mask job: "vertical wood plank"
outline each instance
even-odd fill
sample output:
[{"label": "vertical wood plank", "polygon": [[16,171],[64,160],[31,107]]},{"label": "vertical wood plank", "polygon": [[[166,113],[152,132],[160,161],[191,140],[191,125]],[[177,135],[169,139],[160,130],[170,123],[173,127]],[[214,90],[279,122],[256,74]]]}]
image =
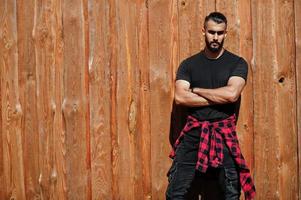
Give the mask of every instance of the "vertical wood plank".
[{"label": "vertical wood plank", "polygon": [[117,137],[117,125],[116,115],[117,117],[116,108],[117,101],[116,96],[117,73],[117,34],[116,5],[115,1],[108,1],[109,19],[109,32],[111,33],[109,39],[110,51],[108,51],[109,55],[108,61],[110,68],[110,98],[111,106],[110,111],[111,115],[110,116],[111,144],[112,148],[111,152],[112,168],[111,167],[112,173],[112,198],[117,199],[119,193],[118,176],[118,171],[119,151]]},{"label": "vertical wood plank", "polygon": [[[131,36],[136,37],[131,32],[132,27],[129,20],[136,20],[130,15],[135,15],[135,11],[131,9],[134,6],[128,6],[133,2],[123,1],[116,3],[116,20],[117,25],[116,27],[117,57],[116,86],[116,131],[118,150],[118,163],[117,167],[118,175],[118,185],[119,193],[115,195],[117,199],[125,198],[126,199],[134,199],[134,164],[132,155],[135,154],[132,144],[135,133],[130,130],[128,118],[130,111],[131,104],[133,100],[133,89],[132,85],[134,80],[131,72],[135,64],[133,61],[132,57],[135,53],[136,48],[131,48]],[[135,123],[135,117],[132,122]],[[137,106],[133,105],[134,109]],[[127,188],[122,186],[127,185]]]},{"label": "vertical wood plank", "polygon": [[86,189],[87,199],[92,200],[92,194],[91,163],[91,143],[90,122],[90,105],[89,98],[90,94],[89,85],[89,54],[90,54],[89,50],[90,46],[89,39],[89,29],[88,8],[88,0],[83,0],[82,5],[83,3],[83,21],[84,27],[83,25],[84,32],[83,30],[84,36],[84,51],[85,49],[84,56],[84,88],[86,104],[85,122],[86,130],[85,129],[86,135],[86,141],[85,139],[86,147],[86,160],[87,180],[87,187]]},{"label": "vertical wood plank", "polygon": [[37,83],[35,87],[36,93],[37,110],[31,107],[31,113],[37,113],[36,120],[38,122],[39,144],[39,171],[40,173],[38,178],[39,184],[39,193],[34,196],[49,199],[66,199],[65,175],[64,168],[65,168],[64,151],[65,150],[64,141],[61,140],[62,136],[62,116],[61,112],[62,96],[62,27],[61,4],[59,0],[54,1],[35,1],[35,15],[33,31],[33,36],[35,40],[35,47],[36,77]]},{"label": "vertical wood plank", "polygon": [[295,59],[294,45],[293,6],[293,1],[278,2],[272,1],[267,1],[263,2],[253,1],[252,8],[253,6],[254,25],[253,30],[256,34],[254,36],[255,47],[254,52],[255,59],[254,88],[254,110],[255,118],[254,122],[255,136],[255,162],[256,182],[258,191],[257,198],[262,199],[297,199],[297,157],[296,124],[296,100],[295,69],[294,65]]},{"label": "vertical wood plank", "polygon": [[[278,81],[277,85],[278,95],[278,103],[275,104],[277,116],[276,130],[279,132],[279,145],[280,149],[279,156],[280,160],[279,167],[279,175],[280,173],[279,182],[279,194],[280,199],[298,199],[298,193],[297,176],[298,172],[298,155],[296,149],[298,148],[297,137],[297,121],[296,117],[297,113],[296,100],[296,71],[295,67],[296,57],[295,45],[294,44],[295,40],[294,17],[294,0],[287,1],[283,1],[277,2],[275,11],[276,15],[276,25],[275,29],[276,33],[276,38],[277,50],[276,52],[278,63],[274,77],[276,81]],[[287,135],[281,134],[287,132]]]},{"label": "vertical wood plank", "polygon": [[[240,0],[237,9],[238,9],[239,31],[239,54],[247,61],[248,65],[248,75],[247,84],[242,93],[241,98],[241,104],[238,122],[237,130],[239,134],[239,140],[242,151],[248,165],[253,176],[254,172],[254,122],[253,87],[253,61],[253,50],[252,27],[251,0]],[[243,199],[243,194],[240,198]]]},{"label": "vertical wood plank", "polygon": [[[275,113],[274,108],[275,82],[272,75],[276,64],[276,58],[273,49],[276,48],[274,43],[275,39],[275,32],[273,20],[275,20],[274,13],[275,6],[273,1],[260,2],[252,1],[252,14],[254,23],[252,28],[254,33],[253,39],[254,45],[254,79],[254,137],[255,171],[255,183],[257,187],[257,199],[279,199],[279,189],[278,172],[277,167],[279,162],[279,158],[277,155],[279,151],[278,138],[278,134],[274,127],[275,127]],[[269,13],[264,11],[269,8]],[[263,31],[267,29],[271,31]],[[264,180],[261,179],[265,176]],[[272,168],[269,166],[275,166]]]},{"label": "vertical wood plank", "polygon": [[[2,80],[2,72],[3,74],[4,70],[2,70],[2,64],[0,64],[0,179],[1,183],[3,183],[0,188],[0,198],[2,199],[6,198],[6,183],[5,176],[4,159],[4,136],[2,126],[3,122],[2,117]],[[2,41],[2,32],[0,32],[0,38]],[[0,10],[3,14],[3,7],[0,7],[1,8]],[[0,58],[2,58],[2,53],[1,51]]]},{"label": "vertical wood plank", "polygon": [[295,24],[295,35],[296,55],[296,67],[295,65],[296,71],[296,89],[297,95],[296,93],[297,105],[297,128],[298,148],[298,175],[297,173],[298,181],[298,188],[299,192],[297,200],[301,198],[301,147],[301,15],[299,11],[301,8],[301,1],[295,0],[294,3]]},{"label": "vertical wood plank", "polygon": [[249,68],[248,71],[248,77],[247,84],[242,94],[241,110],[240,115],[240,119],[238,129],[240,133],[241,137],[242,148],[245,149],[245,154],[246,158],[250,161],[250,167],[252,170],[253,162],[253,139],[254,135],[253,134],[254,130],[253,117],[254,119],[253,112],[253,65],[252,61],[253,57],[253,50],[252,27],[251,4],[251,0],[241,0],[238,9],[238,13],[240,21],[240,25],[239,34],[240,35],[239,42],[239,55],[245,58],[248,63]]},{"label": "vertical wood plank", "polygon": [[109,20],[108,1],[101,1],[91,0],[89,3],[89,16],[90,20],[89,25],[90,33],[90,49],[89,68],[90,90],[90,102],[91,146],[92,178],[92,199],[112,199],[112,171],[107,169],[112,169],[111,151],[110,118],[110,72],[109,57],[110,47],[109,41],[110,33]]},{"label": "vertical wood plank", "polygon": [[149,12],[149,7],[148,2],[143,0],[139,0],[139,5],[137,15],[137,17],[139,20],[137,24],[138,26],[138,33],[137,37],[138,41],[137,54],[138,65],[137,67],[139,75],[139,93],[137,99],[137,129],[136,131],[139,136],[137,139],[140,151],[141,151],[141,157],[135,162],[141,162],[141,166],[142,170],[141,172],[142,192],[143,196],[142,199],[147,200],[152,199],[152,194],[151,159],[151,139],[150,116],[150,90],[149,69],[149,30],[148,28],[149,20],[148,16]]},{"label": "vertical wood plank", "polygon": [[[0,66],[0,113],[1,113],[0,116],[0,179],[1,183],[3,183],[0,188],[0,198],[3,199],[5,198],[6,192],[6,187],[3,185],[6,185],[6,183],[4,171],[4,152],[3,145],[4,143],[3,138],[4,140],[3,134],[2,123],[3,125],[2,114],[2,79],[2,71]],[[1,54],[0,56],[1,58]]]},{"label": "vertical wood plank", "polygon": [[[150,150],[150,121],[149,114],[144,112],[149,111],[149,100],[145,98],[149,96],[149,81],[148,45],[148,35],[147,2],[141,1],[128,1],[117,6],[117,10],[119,18],[119,23],[123,25],[118,28],[118,39],[121,49],[118,53],[119,57],[118,61],[117,86],[117,113],[121,113],[121,117],[123,110],[128,110],[124,116],[125,124],[121,118],[120,129],[121,130],[118,134],[120,138],[124,135],[124,131],[123,126],[127,128],[128,138],[123,141],[120,139],[120,155],[124,163],[120,165],[122,171],[124,167],[129,166],[130,170],[125,177],[129,180],[123,184],[119,184],[122,189],[124,184],[131,185],[127,198],[130,199],[151,199],[150,164],[151,157]],[[118,178],[122,180],[125,174]],[[125,87],[124,83],[127,83],[127,87]],[[124,106],[122,102],[126,102]],[[148,131],[143,134],[144,131]],[[121,98],[126,98],[127,100]]]},{"label": "vertical wood plank", "polygon": [[0,8],[1,12],[0,31],[0,52],[1,88],[1,99],[2,121],[1,132],[2,136],[3,160],[4,187],[4,195],[5,199],[25,199],[24,175],[23,160],[22,137],[21,133],[22,127],[22,120],[23,114],[21,105],[19,101],[18,66],[17,30],[17,6],[16,1],[1,1]]},{"label": "vertical wood plank", "polygon": [[175,0],[171,1],[148,1],[149,11],[149,45],[150,67],[150,92],[151,128],[151,139],[152,191],[152,199],[164,199],[167,182],[166,174],[168,169],[170,166],[170,160],[167,158],[170,151],[170,146],[168,145],[168,132],[172,101],[173,97],[172,90],[174,74],[173,73],[173,65],[178,62],[178,47],[174,39],[178,38],[178,22],[177,17],[178,1]]},{"label": "vertical wood plank", "polygon": [[19,73],[20,95],[20,102],[23,108],[24,118],[22,130],[23,140],[22,142],[23,146],[24,168],[25,181],[24,182],[25,186],[26,198],[31,199],[40,196],[39,177],[40,168],[39,167],[39,137],[37,115],[37,106],[36,89],[37,85],[34,40],[32,36],[32,32],[34,24],[35,4],[33,3],[28,3],[21,1],[17,3],[18,23],[17,25],[18,29],[18,61]]},{"label": "vertical wood plank", "polygon": [[[4,96],[3,98],[2,84],[3,74],[5,73],[2,62],[1,60],[0,65],[0,114],[1,112],[0,117],[0,179],[1,183],[3,183],[0,188],[0,198],[3,199],[8,198],[6,197],[7,193],[7,188],[6,186],[7,184],[5,172],[5,151],[4,147],[5,145],[4,140],[5,140],[3,128],[3,121],[2,116],[4,111],[2,108],[2,103]],[[0,27],[0,39],[1,43],[0,44],[2,48],[3,42],[3,38],[4,33],[3,32],[4,28],[1,24]],[[6,9],[4,5],[5,1],[1,1],[0,10],[0,12],[4,14]],[[3,59],[3,53],[0,49],[0,58]],[[3,24],[3,20],[0,20],[0,23]]]},{"label": "vertical wood plank", "polygon": [[66,154],[67,158],[66,162],[67,180],[67,199],[87,199],[89,195],[90,187],[88,174],[89,174],[87,163],[89,159],[87,155],[87,133],[88,128],[85,122],[87,113],[86,68],[85,37],[84,12],[84,8],[83,1],[63,1],[63,7],[62,12],[64,13],[63,18],[64,30],[63,28],[64,42],[63,64],[64,70],[64,98],[62,107],[63,111],[64,128],[66,133]]},{"label": "vertical wood plank", "polygon": [[53,46],[53,52],[54,62],[51,68],[51,102],[51,111],[53,119],[52,137],[52,142],[53,152],[51,160],[50,183],[50,199],[56,199],[63,200],[67,199],[67,183],[66,158],[66,133],[63,127],[63,115],[62,111],[63,95],[63,83],[64,85],[63,78],[64,73],[63,64],[63,23],[62,3],[61,0],[52,1],[51,9],[53,13],[51,20],[51,30]]},{"label": "vertical wood plank", "polygon": [[37,107],[36,114],[37,112],[36,118],[38,126],[39,156],[38,163],[39,161],[39,175],[38,179],[39,185],[39,189],[38,194],[32,194],[36,197],[50,199],[50,176],[53,163],[53,149],[54,151],[53,142],[53,122],[54,112],[51,107],[52,100],[51,91],[51,71],[54,67],[54,58],[53,52],[54,50],[51,31],[51,1],[45,1],[37,0],[35,3],[35,11],[33,33],[35,50],[36,72],[36,103]]},{"label": "vertical wood plank", "polygon": [[[139,91],[140,79],[140,74],[138,68],[138,31],[137,27],[141,6],[145,6],[142,2],[128,1],[123,1],[116,5],[116,17],[118,26],[116,27],[117,31],[117,42],[118,46],[117,57],[117,66],[118,68],[116,76],[116,111],[118,147],[119,149],[118,177],[119,191],[116,198],[137,199],[143,199],[142,171],[141,161],[142,159],[141,150],[141,137],[140,133],[137,129],[138,127],[137,120]],[[127,188],[123,186],[127,184]]]}]

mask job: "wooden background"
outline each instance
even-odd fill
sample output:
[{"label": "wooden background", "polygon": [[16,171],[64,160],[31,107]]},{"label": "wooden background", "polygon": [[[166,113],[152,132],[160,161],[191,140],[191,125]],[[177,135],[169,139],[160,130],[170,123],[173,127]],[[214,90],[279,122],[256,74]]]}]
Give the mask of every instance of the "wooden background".
[{"label": "wooden background", "polygon": [[166,173],[171,163],[168,157],[170,149],[169,138],[170,115],[172,107],[175,73],[181,60],[199,51],[204,45],[201,29],[205,15],[215,10],[225,13],[229,22],[229,31],[225,46],[230,50],[243,56],[249,63],[248,85],[244,91],[239,122],[239,139],[255,180],[258,200],[293,200],[301,198],[300,172],[301,160],[300,150],[301,146],[301,1],[294,0],[108,0],[0,0],[0,199],[18,200],[29,199],[55,199],[106,200],[163,199],[167,183]]}]

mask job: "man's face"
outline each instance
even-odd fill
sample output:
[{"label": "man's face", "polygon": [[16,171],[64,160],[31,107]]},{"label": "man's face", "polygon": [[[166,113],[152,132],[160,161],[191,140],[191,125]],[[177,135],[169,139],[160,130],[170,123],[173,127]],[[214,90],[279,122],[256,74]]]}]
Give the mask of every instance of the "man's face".
[{"label": "man's face", "polygon": [[221,23],[219,24],[211,20],[209,20],[206,25],[206,26],[203,30],[203,34],[205,37],[206,46],[210,51],[214,53],[219,51],[222,49],[224,41],[224,39],[226,36],[226,25],[225,23]]}]

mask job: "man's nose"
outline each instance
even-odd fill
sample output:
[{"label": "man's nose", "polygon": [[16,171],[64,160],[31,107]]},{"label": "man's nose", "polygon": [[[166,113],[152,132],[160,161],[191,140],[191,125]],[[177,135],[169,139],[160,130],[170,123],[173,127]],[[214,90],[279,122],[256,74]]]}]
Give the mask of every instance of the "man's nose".
[{"label": "man's nose", "polygon": [[216,32],[213,37],[214,40],[217,40],[218,38],[218,34]]}]

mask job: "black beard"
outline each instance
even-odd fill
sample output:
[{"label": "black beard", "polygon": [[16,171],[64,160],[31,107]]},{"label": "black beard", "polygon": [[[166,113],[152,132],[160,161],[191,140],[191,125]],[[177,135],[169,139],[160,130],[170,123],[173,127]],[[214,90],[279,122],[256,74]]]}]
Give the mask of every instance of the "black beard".
[{"label": "black beard", "polygon": [[[222,49],[224,41],[223,39],[221,43],[217,42],[209,42],[206,38],[205,40],[207,49],[213,53],[217,53],[218,52]],[[211,43],[212,45],[213,43],[218,44],[218,47],[214,48],[215,47],[211,47]]]}]

